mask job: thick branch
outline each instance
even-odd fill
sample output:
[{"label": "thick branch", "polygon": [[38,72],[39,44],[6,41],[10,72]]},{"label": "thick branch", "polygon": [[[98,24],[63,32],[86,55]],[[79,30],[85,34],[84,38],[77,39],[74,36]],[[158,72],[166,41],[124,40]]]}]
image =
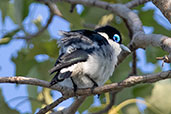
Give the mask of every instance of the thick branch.
[{"label": "thick branch", "polygon": [[168,20],[171,24],[171,0],[152,0],[153,4],[157,5],[155,6],[158,7],[163,14]]},{"label": "thick branch", "polygon": [[[62,97],[56,101],[49,105],[48,105],[44,108],[39,111],[38,114],[42,114],[50,110],[56,106],[63,101],[71,97],[76,96],[84,96],[80,101],[76,102],[75,103],[71,105],[71,108],[66,109],[70,111],[73,106],[76,110],[79,106],[84,100],[84,99],[87,95],[102,94],[100,93],[111,92],[116,92],[120,91],[125,88],[136,85],[136,84],[145,83],[150,83],[169,78],[171,78],[171,71],[166,71],[168,72],[161,72],[156,74],[152,74],[141,76],[132,76],[126,79],[121,82],[117,83],[114,83],[106,85],[99,87],[94,88],[93,93],[91,88],[83,89],[78,89],[75,93],[72,88],[63,87],[59,85],[57,85],[50,87],[48,86],[50,85],[49,82],[48,82],[41,80],[33,78],[19,77],[0,77],[0,83],[11,83],[22,84],[26,84],[40,86],[49,88],[57,90],[63,93],[63,97]],[[75,113],[75,110],[74,111]]]},{"label": "thick branch", "polygon": [[[73,4],[82,4],[88,6],[95,6],[100,8],[105,9],[114,13],[124,19],[128,25],[133,35],[133,36],[140,33],[144,33],[142,26],[142,24],[137,14],[130,10],[126,5],[118,4],[111,4],[106,2],[95,0],[52,0],[50,1],[59,2],[67,2]],[[122,52],[119,57],[120,58],[118,64],[122,62],[130,53],[124,52]],[[45,2],[49,0],[41,0],[39,1],[43,1]],[[131,50],[133,50],[132,48]]]},{"label": "thick branch", "polygon": [[65,93],[64,91],[69,91],[72,89],[67,90],[69,89],[67,87],[63,87],[59,85],[57,85],[50,87],[50,83],[46,81],[37,79],[35,78],[31,78],[19,76],[15,77],[17,76],[13,77],[0,77],[0,83],[12,83],[21,84],[25,84],[39,86],[48,88],[59,91],[62,93],[64,92]]},{"label": "thick branch", "polygon": [[[88,6],[95,6],[100,8],[105,9],[114,13],[122,18],[127,20],[129,25],[132,25],[130,26],[133,32],[142,31],[143,33],[142,24],[140,20],[137,15],[138,14],[136,14],[124,5],[120,4],[112,4],[105,2],[97,0],[52,0],[50,1],[61,2],[63,1],[66,2],[73,4],[82,4]],[[43,1],[48,1],[46,0],[40,0]]]},{"label": "thick branch", "polygon": [[112,91],[115,92],[122,90],[124,88],[125,88],[136,85],[136,84],[145,83],[152,83],[157,81],[162,80],[169,78],[171,78],[171,71],[164,71],[166,72],[161,72],[156,74],[152,74],[141,76],[131,76],[123,81],[118,83],[114,83],[98,87],[94,88],[93,93],[91,88],[83,89],[78,89],[74,94],[74,91],[70,88],[61,86],[57,84],[57,85],[50,87],[49,86],[49,82],[33,78],[19,77],[0,77],[0,83],[9,83],[26,84],[40,86],[49,88],[60,91],[61,92],[65,95],[63,96],[71,96],[69,97],[78,96],[85,96],[90,95],[99,94]]},{"label": "thick branch", "polygon": [[142,33],[134,35],[133,39],[130,44],[130,47],[133,47],[134,49],[141,48],[145,48],[150,45],[154,46],[155,47],[160,47],[165,51],[169,53],[168,59],[171,61],[171,37],[166,36],[159,34],[147,34]]},{"label": "thick branch", "polygon": [[[139,41],[140,39],[147,43],[149,45],[153,45],[153,42],[148,43],[149,40],[148,39],[152,37],[154,38],[152,39],[156,38],[155,41],[159,40],[154,36],[162,37],[166,37],[167,36],[158,35],[154,35],[154,34],[150,36],[149,35],[145,35],[144,30],[143,32],[142,24],[139,18],[136,13],[135,13],[127,7],[128,6],[127,5],[115,4],[111,4],[106,2],[95,0],[52,0],[50,1],[59,2],[63,2],[61,1],[67,2],[73,4],[82,4],[88,6],[94,6],[105,9],[114,13],[124,19],[132,34],[133,38],[132,37],[132,42],[129,46],[129,48],[133,51],[137,49],[138,48],[146,48],[147,45],[145,45]],[[122,61],[130,54],[126,52],[122,52],[119,57],[119,59],[118,64],[122,62]],[[169,47],[168,43],[166,43],[161,47]],[[170,47],[168,51],[168,49],[164,48],[164,50],[170,53],[171,52]],[[49,0],[38,0],[40,1],[44,1],[45,2]],[[137,2],[133,1],[131,2],[134,4]],[[136,45],[136,43],[139,44],[141,45]],[[160,44],[160,42],[156,43],[159,44]],[[133,45],[131,44],[135,44],[136,46]],[[171,61],[171,58],[168,59]],[[128,5],[129,6],[130,8],[130,5]],[[159,45],[154,45],[157,46]],[[145,38],[146,36],[146,40]],[[168,36],[167,38],[169,38]],[[171,43],[170,41],[169,43]],[[141,38],[142,37],[144,38]]]},{"label": "thick branch", "polygon": [[[73,4],[82,4],[88,6],[94,6],[105,9],[114,13],[124,19],[130,30],[133,35],[131,36],[133,36],[131,44],[129,45],[129,48],[133,51],[137,49],[138,48],[145,48],[149,45],[158,46],[162,47],[163,49],[171,54],[171,51],[170,46],[171,42],[170,40],[166,40],[170,42],[165,43],[161,43],[160,40],[162,38],[169,38],[169,37],[161,35],[154,34],[150,35],[145,35],[145,34],[142,27],[142,23],[136,13],[135,13],[131,10],[128,7],[132,6],[127,4],[126,5],[116,4],[111,4],[106,2],[95,0],[53,0],[51,1],[60,2],[62,1],[67,2]],[[130,53],[122,52],[119,57],[119,59],[118,64],[122,62],[129,54]],[[139,0],[142,1],[138,3],[144,3],[148,0]],[[133,1],[129,4],[134,4],[138,2],[135,1]],[[155,43],[153,43],[153,40],[150,39],[154,39],[155,39]],[[145,43],[141,43],[142,40]],[[40,0],[43,1],[48,1],[46,0]],[[151,41],[151,42],[149,42],[149,38]],[[137,45],[136,46],[132,45],[133,44]],[[163,45],[158,45],[158,44],[162,44]],[[171,61],[171,58],[168,59]],[[146,43],[145,45],[143,44]],[[170,55],[169,57],[171,57]]]}]

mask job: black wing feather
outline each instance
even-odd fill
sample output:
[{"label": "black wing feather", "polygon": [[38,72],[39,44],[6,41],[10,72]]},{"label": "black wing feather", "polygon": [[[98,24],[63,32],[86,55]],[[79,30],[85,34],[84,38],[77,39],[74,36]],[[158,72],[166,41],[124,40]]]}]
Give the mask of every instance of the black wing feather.
[{"label": "black wing feather", "polygon": [[62,69],[63,68],[65,68],[72,65],[77,63],[80,62],[86,61],[88,58],[88,53],[85,51],[81,50],[77,50],[71,53],[64,54],[57,59],[56,66],[54,67],[50,70],[49,69],[50,74],[54,74],[53,73],[58,71]]},{"label": "black wing feather", "polygon": [[60,34],[64,36],[60,41],[60,43],[64,45],[65,46],[66,46],[76,43],[81,42],[85,44],[86,45],[92,45],[95,41],[99,46],[108,44],[108,41],[105,39],[107,38],[105,38],[96,32],[95,31],[85,30],[75,30],[77,31],[64,32],[66,31],[61,31]]}]

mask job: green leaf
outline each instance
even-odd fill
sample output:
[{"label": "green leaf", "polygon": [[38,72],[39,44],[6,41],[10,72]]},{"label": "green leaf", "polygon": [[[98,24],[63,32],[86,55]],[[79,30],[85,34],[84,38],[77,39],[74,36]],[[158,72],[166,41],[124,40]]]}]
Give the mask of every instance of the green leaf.
[{"label": "green leaf", "polygon": [[126,88],[124,89],[116,95],[116,99],[115,97],[116,101],[115,100],[116,104],[119,104],[127,99],[134,98],[133,93],[132,94],[133,87],[129,87],[131,88]]},{"label": "green leaf", "polygon": [[151,93],[154,86],[151,84],[144,84],[142,85],[138,85],[133,88],[133,93],[134,97],[143,97],[143,98],[151,96]]},{"label": "green leaf", "polygon": [[103,1],[111,3],[117,3],[119,1],[115,0],[101,0]]},{"label": "green leaf", "polygon": [[12,61],[15,63],[16,67],[16,75],[21,75],[26,76],[29,72],[31,68],[34,68],[32,67],[36,64],[38,64],[36,60],[33,58],[28,58],[28,50],[27,50],[23,48],[24,49],[20,49],[22,50],[18,52],[18,56],[16,58],[12,57]]},{"label": "green leaf", "polygon": [[160,48],[157,48],[155,47],[150,46],[146,48],[146,52],[147,62],[152,62],[154,64],[157,62],[156,57],[161,57],[167,54],[167,53]]},{"label": "green leaf", "polygon": [[2,20],[4,23],[5,18],[7,15],[7,13],[9,5],[9,0],[0,0],[0,7],[2,15]]},{"label": "green leaf", "polygon": [[70,22],[70,27],[73,29],[81,29],[82,28],[80,15],[77,13],[76,9],[73,9],[75,10],[71,13],[70,11],[71,5],[67,3],[59,3],[58,1],[57,5],[60,11],[64,17],[64,19],[65,19]]},{"label": "green leaf", "polygon": [[[129,64],[131,60],[131,56],[128,57],[118,66],[117,67],[115,70],[115,71],[112,77],[110,77],[110,80],[113,82],[119,82],[123,80],[127,77],[128,77],[128,76],[131,71],[131,67],[130,69]],[[129,98],[132,98],[133,97],[132,92],[132,88],[130,87],[131,88],[126,88],[120,92],[116,95],[116,104],[119,104],[125,100]]]},{"label": "green leaf", "polygon": [[22,22],[28,14],[29,10],[29,6],[32,2],[34,0],[15,0],[14,3],[14,13],[17,24],[21,25],[22,23]]},{"label": "green leaf", "polygon": [[0,89],[0,113],[3,114],[20,114],[17,110],[11,109],[6,102],[5,103],[4,97],[2,93],[1,88]]},{"label": "green leaf", "polygon": [[33,41],[34,47],[29,50],[29,55],[27,56],[32,57],[33,57],[40,54],[46,54],[51,57],[56,58],[57,58],[59,51],[59,49],[56,42],[57,42],[57,40],[43,41],[41,41],[41,38],[39,41],[37,40],[36,39],[34,43]]},{"label": "green leaf", "polygon": [[18,28],[6,34],[1,38],[3,39],[0,39],[0,45],[3,44],[8,44],[12,39],[12,38],[20,29],[18,29]]},{"label": "green leaf", "polygon": [[28,84],[27,89],[29,96],[30,101],[32,110],[32,112],[33,114],[36,110],[37,109],[41,107],[42,103],[42,101],[39,101],[38,98],[38,90],[37,89],[38,87],[30,85],[29,86]]},{"label": "green leaf", "polygon": [[165,35],[170,36],[171,34],[170,30],[168,30],[156,22],[157,21],[153,18],[154,14],[154,10],[150,10],[144,11],[140,10],[139,13],[140,18],[144,26],[150,26],[154,27],[154,33],[161,34],[161,33]]},{"label": "green leaf", "polygon": [[50,70],[53,66],[55,62],[54,61],[50,61],[49,60],[42,62],[36,65],[35,66],[34,70],[36,70],[37,74],[35,75],[31,74],[33,75],[29,74],[30,78],[31,77],[37,76],[35,77],[37,78],[48,81],[49,80],[53,77],[50,77],[49,72],[48,74],[48,70]]},{"label": "green leaf", "polygon": [[161,65],[160,67],[157,63],[155,70],[154,69],[154,73],[162,72],[162,70]]},{"label": "green leaf", "polygon": [[149,102],[153,107],[156,107],[154,108],[158,110],[163,114],[170,114],[171,112],[171,107],[170,109],[171,103],[171,95],[170,97],[171,89],[171,85],[170,80],[165,80],[163,81],[162,81],[155,83],[154,88],[152,91],[152,95],[148,98],[146,99],[148,103]]},{"label": "green leaf", "polygon": [[[32,110],[33,113],[34,111],[35,113],[36,109],[40,108],[46,104],[48,104],[52,102],[52,98],[50,94],[50,90],[48,89],[42,89],[44,90],[40,93],[38,93],[38,87],[32,86],[28,85],[30,86],[27,86],[28,94],[29,92],[29,97],[33,99],[30,99]],[[35,64],[35,66],[29,71],[28,76],[31,77],[32,77],[45,80],[49,80],[50,78],[48,72],[49,68],[50,70],[49,66],[53,65],[50,63],[48,62],[50,61],[46,61],[41,63]],[[31,100],[34,99],[36,100]]]},{"label": "green leaf", "polygon": [[10,42],[11,38],[9,37],[5,37],[1,39],[0,40],[0,45],[4,44],[8,44]]},{"label": "green leaf", "polygon": [[94,113],[104,109],[107,105],[105,104],[100,105],[102,106],[95,107],[91,107],[87,110],[91,113]]},{"label": "green leaf", "polygon": [[[26,76],[36,78],[43,80],[46,80],[47,81],[51,79],[50,74],[49,76],[48,70],[52,68],[54,64],[54,61],[52,61],[46,60],[48,61],[44,61],[39,63],[33,64],[34,65],[30,68],[29,69],[28,74],[27,72]],[[22,71],[21,67],[24,65],[19,65],[21,66],[18,65],[20,69],[18,69],[18,67],[15,69],[21,70],[20,73]],[[26,64],[25,67],[28,67]]]},{"label": "green leaf", "polygon": [[142,114],[138,109],[136,105],[135,104],[132,104],[128,105],[128,106],[124,108],[124,112],[121,113],[125,114]]},{"label": "green leaf", "polygon": [[99,8],[93,7],[84,7],[84,9],[81,15],[81,19],[82,18],[84,23],[87,24],[96,24],[94,25],[98,24],[101,19],[104,15],[109,14],[109,12],[105,10]]},{"label": "green leaf", "polygon": [[130,69],[129,64],[130,63],[132,58],[131,57],[130,55],[129,57],[128,57],[120,64],[118,64],[120,65],[116,67],[114,73],[112,77],[110,77],[110,80],[113,82],[117,82],[121,81],[126,78],[131,71],[131,67]]},{"label": "green leaf", "polygon": [[93,104],[94,98],[93,96],[88,96],[84,102],[79,108],[78,111],[80,114],[86,110]]},{"label": "green leaf", "polygon": [[[29,46],[27,47],[31,47],[33,48],[29,48],[29,52],[28,57],[32,58],[37,55],[42,54],[46,54],[51,57],[56,58],[57,58],[59,50],[57,43],[57,40],[53,39],[50,39],[50,36],[48,31],[46,29],[44,32],[37,36],[33,38],[32,39],[29,43]],[[38,28],[41,28],[42,27],[40,23],[40,21],[37,21],[35,22]]]}]

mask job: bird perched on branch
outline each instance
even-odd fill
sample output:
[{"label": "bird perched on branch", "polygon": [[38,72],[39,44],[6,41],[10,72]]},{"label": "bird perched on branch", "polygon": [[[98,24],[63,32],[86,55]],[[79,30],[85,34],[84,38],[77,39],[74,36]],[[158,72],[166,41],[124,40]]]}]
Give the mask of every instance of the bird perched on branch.
[{"label": "bird perched on branch", "polygon": [[101,86],[102,85],[107,81],[114,71],[115,67],[117,63],[117,58],[121,51],[124,50],[130,52],[130,51],[127,47],[120,43],[122,42],[122,41],[120,33],[118,30],[110,26],[105,26],[95,29],[95,31],[85,30],[80,30],[72,31],[68,32],[60,31],[60,35],[62,36],[58,43],[60,47],[61,47],[59,56],[56,62],[54,67],[49,71],[51,74],[56,73],[50,84],[51,86],[57,83],[59,83],[63,85],[64,86],[70,87],[74,87],[75,92],[77,88],[85,88]]}]

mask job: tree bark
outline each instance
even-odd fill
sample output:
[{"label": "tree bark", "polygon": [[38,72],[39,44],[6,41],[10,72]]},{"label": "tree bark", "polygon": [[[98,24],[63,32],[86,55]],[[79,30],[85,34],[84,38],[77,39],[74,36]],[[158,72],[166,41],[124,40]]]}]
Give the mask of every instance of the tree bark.
[{"label": "tree bark", "polygon": [[168,20],[171,24],[171,0],[152,0],[153,4],[155,4],[156,8],[157,6],[163,14]]}]

